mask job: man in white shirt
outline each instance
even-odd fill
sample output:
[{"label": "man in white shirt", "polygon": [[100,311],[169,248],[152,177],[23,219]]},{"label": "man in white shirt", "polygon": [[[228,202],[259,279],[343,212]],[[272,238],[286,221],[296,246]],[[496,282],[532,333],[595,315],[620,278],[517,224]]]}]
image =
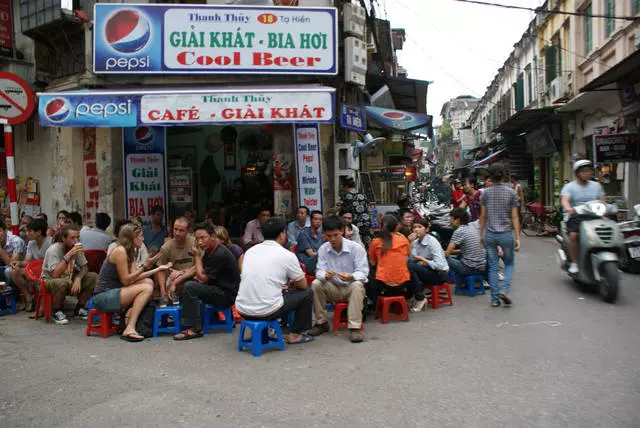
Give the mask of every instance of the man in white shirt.
[{"label": "man in white shirt", "polygon": [[92,228],[86,226],[81,229],[80,234],[80,241],[83,245],[85,250],[99,250],[106,251],[113,240],[113,236],[105,232],[111,223],[111,219],[107,213],[96,213],[96,226]]},{"label": "man in white shirt", "polygon": [[309,210],[306,206],[300,206],[297,210],[296,219],[287,225],[287,241],[290,248],[291,248],[297,245],[298,236],[305,228],[310,227]]},{"label": "man in white shirt", "polygon": [[276,218],[268,218],[262,222],[261,229],[265,242],[255,245],[246,252],[244,256],[242,276],[237,297],[235,302],[238,313],[244,318],[250,320],[274,320],[285,317],[291,312],[295,313],[291,332],[285,337],[285,341],[290,344],[308,343],[314,339],[302,333],[311,328],[313,303],[313,293],[307,286],[305,275],[295,254],[282,247],[286,242],[286,224],[283,220]]},{"label": "man in white shirt", "polygon": [[328,241],[321,246],[318,252],[318,262],[316,272],[316,278],[312,284],[314,295],[314,305],[316,317],[316,325],[309,331],[309,335],[314,336],[320,335],[329,330],[328,315],[325,308],[327,301],[335,302],[348,301],[348,315],[350,335],[350,341],[354,343],[363,342],[364,336],[361,330],[364,303],[366,296],[365,286],[369,273],[369,266],[366,252],[362,245],[343,238],[344,228],[344,223],[339,217],[332,215],[323,220],[323,228]]}]

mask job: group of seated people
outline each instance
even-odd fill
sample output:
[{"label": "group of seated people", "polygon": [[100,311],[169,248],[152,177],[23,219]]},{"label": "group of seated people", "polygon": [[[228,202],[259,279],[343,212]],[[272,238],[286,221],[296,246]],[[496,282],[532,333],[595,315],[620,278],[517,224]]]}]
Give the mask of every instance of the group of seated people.
[{"label": "group of seated people", "polygon": [[[28,244],[25,257],[16,256],[21,247],[20,238],[12,235],[0,220],[0,257],[10,269],[4,270],[27,296],[31,292],[23,283],[24,266],[32,260],[43,259],[42,277],[48,291],[53,293],[54,321],[58,324],[69,323],[63,311],[64,296],[71,294],[79,298],[74,315],[87,319],[86,303],[91,296],[96,309],[107,312],[125,311],[125,327],[120,338],[136,343],[144,339],[136,330],[136,324],[145,306],[155,296],[160,306],[182,303],[182,331],[174,336],[175,341],[202,337],[200,301],[222,307],[234,306],[239,316],[252,320],[276,320],[294,311],[294,320],[286,340],[289,344],[306,343],[329,330],[329,316],[326,310],[326,302],[348,301],[349,340],[359,342],[365,339],[361,327],[366,310],[381,296],[399,295],[416,299],[411,311],[423,311],[426,301],[422,286],[446,283],[449,268],[461,275],[483,273],[486,268],[486,255],[479,243],[479,230],[463,208],[451,210],[450,221],[456,229],[446,250],[430,232],[428,220],[417,219],[409,212],[403,212],[400,218],[390,214],[384,215],[379,236],[372,241],[367,251],[358,238],[358,231],[352,223],[353,213],[344,211],[327,216],[300,206],[294,221],[288,224],[264,210],[248,226],[242,242],[244,249],[231,242],[225,228],[207,222],[195,224],[186,217],[177,218],[171,225],[171,237],[163,224],[164,213],[160,207],[154,209],[151,224],[144,229],[140,223],[130,220],[119,221],[113,228],[117,239],[99,240],[111,222],[105,214],[94,228],[81,228],[77,225],[64,223],[57,230],[55,239],[49,238],[46,221],[35,219],[27,224]],[[89,271],[84,251],[101,241],[107,256],[98,274]],[[311,284],[307,284],[307,275],[316,276]]]}]

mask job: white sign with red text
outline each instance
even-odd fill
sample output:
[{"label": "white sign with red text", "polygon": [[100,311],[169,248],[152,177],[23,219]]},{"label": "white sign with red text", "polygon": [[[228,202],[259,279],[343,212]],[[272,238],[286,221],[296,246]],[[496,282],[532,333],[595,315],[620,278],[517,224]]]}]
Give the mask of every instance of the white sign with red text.
[{"label": "white sign with red text", "polygon": [[296,152],[296,164],[298,191],[298,204],[305,206],[311,211],[317,210],[322,212],[322,180],[320,160],[320,150],[319,129],[317,125],[295,125]]}]

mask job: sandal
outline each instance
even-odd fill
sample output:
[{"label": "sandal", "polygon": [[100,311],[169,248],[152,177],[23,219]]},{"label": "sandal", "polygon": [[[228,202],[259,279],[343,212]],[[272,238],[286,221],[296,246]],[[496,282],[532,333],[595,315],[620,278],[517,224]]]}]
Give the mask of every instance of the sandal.
[{"label": "sandal", "polygon": [[311,336],[304,334],[302,334],[299,340],[295,341],[284,341],[289,345],[302,344],[311,342],[315,340],[315,338]]},{"label": "sandal", "polygon": [[203,332],[201,331],[185,330],[180,333],[175,335],[173,339],[177,341],[189,340],[201,337],[203,336]]},{"label": "sandal", "polygon": [[126,335],[121,335],[120,338],[122,340],[133,343],[142,341],[146,338],[136,333],[130,333]]}]

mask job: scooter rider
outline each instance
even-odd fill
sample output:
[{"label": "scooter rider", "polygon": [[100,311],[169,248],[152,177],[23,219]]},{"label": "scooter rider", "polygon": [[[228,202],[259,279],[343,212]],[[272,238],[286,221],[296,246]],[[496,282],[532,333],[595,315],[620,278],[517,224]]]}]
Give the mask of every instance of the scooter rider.
[{"label": "scooter rider", "polygon": [[571,261],[568,272],[573,275],[579,273],[579,268],[577,263],[579,251],[579,235],[580,223],[586,219],[576,214],[574,207],[597,199],[604,200],[605,193],[600,183],[590,180],[593,176],[593,163],[588,160],[579,160],[574,163],[573,169],[577,179],[563,186],[560,194],[562,206],[565,212],[569,214],[569,218],[566,226],[569,233],[569,254]]}]

